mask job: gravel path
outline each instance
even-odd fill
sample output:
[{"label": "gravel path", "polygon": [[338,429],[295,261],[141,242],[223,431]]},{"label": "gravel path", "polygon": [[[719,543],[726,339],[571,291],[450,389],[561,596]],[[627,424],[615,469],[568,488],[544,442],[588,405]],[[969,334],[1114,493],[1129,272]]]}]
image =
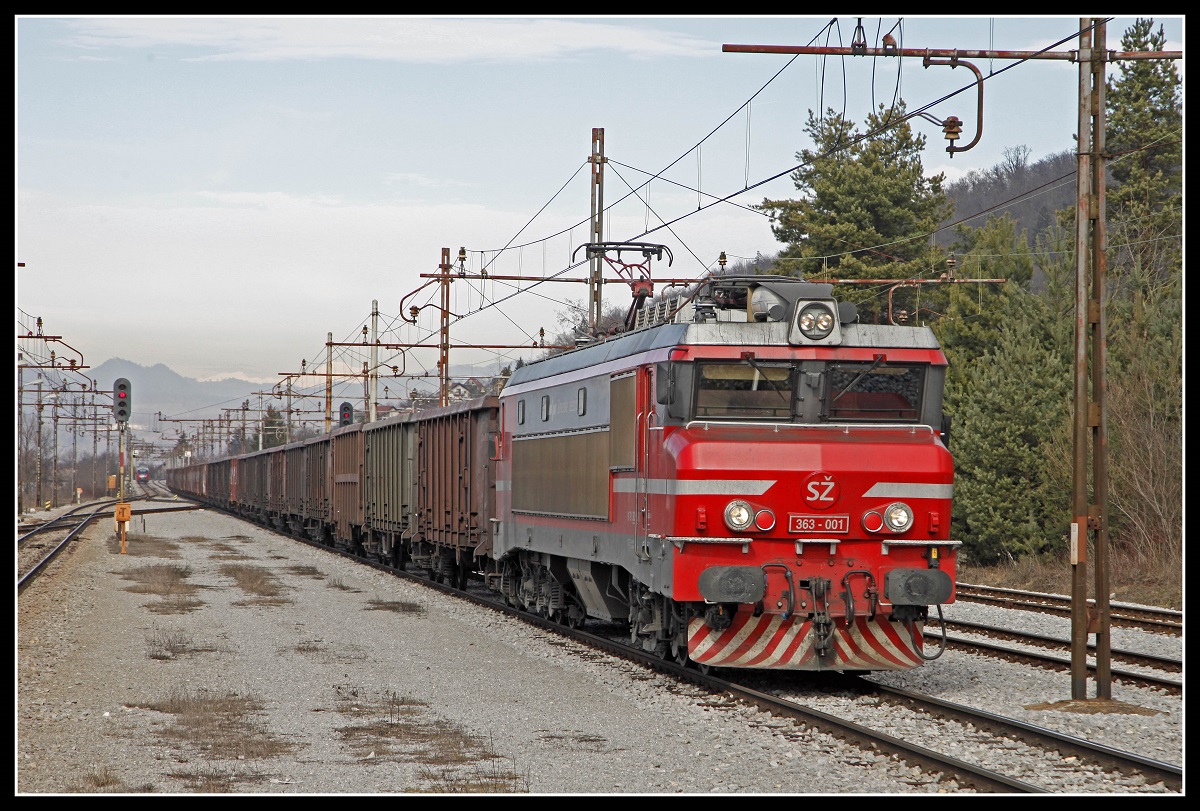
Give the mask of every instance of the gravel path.
[{"label": "gravel path", "polygon": [[[107,525],[95,525],[81,545],[19,599],[17,631],[17,793],[462,793],[932,793],[961,791],[900,762],[841,743],[830,736],[709,695],[600,653],[580,653],[574,643],[211,511],[193,511],[135,519],[124,556]],[[964,703],[980,699],[994,712],[1067,727],[1073,734],[1121,747],[1179,764],[1182,757],[1182,701],[1159,692],[1114,686],[1114,698],[1157,712],[1149,716],[1024,710],[1025,706],[1068,698],[1069,677],[952,652],[917,673],[884,677]],[[1109,784],[1101,774],[1082,789],[1064,783],[1065,792],[1154,792],[1160,788]]]}]

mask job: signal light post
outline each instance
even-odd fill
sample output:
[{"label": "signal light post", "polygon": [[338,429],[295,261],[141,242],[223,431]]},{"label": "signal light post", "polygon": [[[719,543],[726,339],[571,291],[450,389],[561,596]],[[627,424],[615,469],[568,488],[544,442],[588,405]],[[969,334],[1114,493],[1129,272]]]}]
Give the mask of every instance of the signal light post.
[{"label": "signal light post", "polygon": [[124,498],[126,435],[126,428],[131,412],[131,385],[128,379],[120,378],[115,381],[113,391],[113,412],[119,431],[118,501],[114,508],[115,531],[119,535],[121,544],[121,554],[126,554],[126,527],[131,515],[131,508]]}]

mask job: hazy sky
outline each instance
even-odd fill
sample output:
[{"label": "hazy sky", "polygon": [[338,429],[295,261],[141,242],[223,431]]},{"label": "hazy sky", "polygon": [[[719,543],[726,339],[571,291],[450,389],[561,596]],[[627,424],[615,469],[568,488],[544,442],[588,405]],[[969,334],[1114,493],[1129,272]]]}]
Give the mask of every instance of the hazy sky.
[{"label": "hazy sky", "polygon": [[[723,53],[722,44],[849,45],[858,17],[769,17],[441,18],[409,17],[21,17],[16,22],[16,240],[18,326],[40,315],[46,334],[60,335],[94,367],[114,356],[204,379],[234,375],[271,385],[307,362],[323,371],[328,332],[336,343],[360,341],[377,299],[382,342],[432,344],[432,349],[381,352],[384,365],[434,373],[437,351],[437,287],[417,291],[437,269],[443,249],[467,248],[469,272],[547,277],[566,269],[588,233],[592,128],[605,130],[605,239],[663,243],[675,258],[654,265],[655,277],[699,278],[723,250],[732,260],[780,250],[763,215],[747,209],[765,199],[796,196],[789,174],[809,141],[803,130],[810,110],[835,109],[861,125],[869,111],[899,95],[911,110],[940,100],[929,112],[939,120],[954,114],[964,121],[962,146],[975,137],[977,96],[969,69],[921,65],[921,60]],[[1074,147],[1079,67],[1066,61],[973,60],[985,80],[983,136],[977,146],[950,159],[939,127],[916,119],[913,126],[928,138],[924,167],[954,178],[1000,163],[1007,147],[1028,146],[1032,161]],[[548,282],[517,296],[508,283],[463,280],[452,285],[451,343],[530,344],[542,327],[552,337],[568,301],[586,303],[586,285]],[[1078,48],[1077,17],[862,18],[868,45],[890,30],[903,48],[1025,50]],[[532,357],[531,351],[501,349],[485,352],[451,351],[452,363]],[[1174,51],[1183,49],[1183,18],[1155,16]],[[338,367],[360,371],[366,352],[335,346]],[[1117,50],[1132,17],[1108,23],[1108,48]],[[630,293],[610,283],[604,300],[626,306]],[[402,303],[423,307],[414,326],[400,320]]]}]

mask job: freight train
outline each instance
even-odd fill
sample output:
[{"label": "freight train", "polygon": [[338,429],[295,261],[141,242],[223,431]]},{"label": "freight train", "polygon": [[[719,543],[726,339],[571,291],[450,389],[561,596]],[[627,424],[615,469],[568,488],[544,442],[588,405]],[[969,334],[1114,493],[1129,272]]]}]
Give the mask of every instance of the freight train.
[{"label": "freight train", "polygon": [[953,466],[942,400],[947,361],[932,331],[923,326],[859,323],[854,304],[835,300],[831,285],[777,276],[729,276],[708,281],[692,295],[645,306],[621,333],[530,363],[513,372],[500,394],[370,423],[348,425],[298,443],[167,471],[169,486],[177,493],[258,523],[460,586],[479,579],[511,605],[574,627],[592,619],[627,627],[631,643],[668,659],[709,668],[867,671],[916,668],[941,653],[923,637],[930,609],[954,602],[956,542],[950,538]]}]

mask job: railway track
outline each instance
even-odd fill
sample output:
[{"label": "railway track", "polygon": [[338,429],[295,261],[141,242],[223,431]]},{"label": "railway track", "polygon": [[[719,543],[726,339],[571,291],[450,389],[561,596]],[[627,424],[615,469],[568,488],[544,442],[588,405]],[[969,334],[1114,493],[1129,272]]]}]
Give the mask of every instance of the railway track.
[{"label": "railway track", "polygon": [[[789,718],[872,751],[897,757],[925,771],[981,792],[1018,793],[1043,793],[1053,791],[1028,778],[1046,763],[1064,758],[1129,775],[1136,775],[1148,783],[1160,783],[1170,791],[1182,790],[1182,768],[1174,764],[1161,762],[1002,716],[850,677],[835,676],[828,682],[843,690],[847,686],[866,701],[885,701],[910,708],[929,731],[925,738],[942,742],[939,749],[815,708],[787,696],[785,689],[778,686],[778,674],[728,677],[718,670],[704,672],[629,646],[618,633],[605,634],[602,627],[571,628],[550,619],[521,611],[496,600],[492,594],[479,587],[464,591],[434,580],[428,573],[399,570],[377,560],[365,558],[341,549],[319,545],[306,538],[288,535],[304,543],[517,618],[581,644],[699,685],[728,701],[753,704],[775,716]],[[957,757],[948,728],[954,726],[958,733],[977,741],[981,730],[1010,742],[997,745],[1008,748],[1018,744],[1031,750],[1024,770],[999,769]]]},{"label": "railway track", "polygon": [[[112,520],[117,499],[109,498],[80,505],[48,520],[18,527],[17,550],[17,579],[18,595],[23,592],[42,574],[53,560],[68,548],[84,529],[94,522],[105,518]],[[199,509],[199,505],[188,502],[182,502],[161,485],[156,486],[142,486],[142,495],[131,498],[131,521],[144,521],[146,516],[157,513]]]},{"label": "railway track", "polygon": [[[956,588],[956,599],[1062,616],[1071,616],[1071,598],[1067,596],[1041,593],[963,583],[957,583]],[[1170,609],[1139,606],[1123,603],[1110,603],[1110,621],[1113,626],[1135,628],[1182,636],[1183,621],[1182,612]],[[1089,607],[1094,607],[1094,600],[1088,600]]]},{"label": "railway track", "polygon": [[[948,647],[1029,663],[1037,666],[1066,671],[1071,669],[1071,640],[1064,639],[972,622],[945,620]],[[1155,669],[1163,673],[1151,673],[1116,667],[1110,669],[1113,678],[1133,685],[1163,689],[1175,693],[1183,693],[1182,681],[1165,674],[1182,672],[1182,659],[1165,657],[1134,651],[1115,648],[1110,651],[1113,662]],[[1000,644],[977,639],[951,635],[954,630],[1002,640],[1010,644]],[[941,634],[932,618],[927,632],[932,636]],[[1095,654],[1095,643],[1088,643],[1089,652]],[[1095,665],[1087,663],[1089,673],[1095,673]],[[1033,647],[1014,647],[1024,645]]]},{"label": "railway track", "polygon": [[90,524],[105,514],[112,516],[112,506],[116,500],[111,499],[76,507],[61,515],[31,527],[17,539],[17,580],[18,594],[24,591],[46,568]]}]

